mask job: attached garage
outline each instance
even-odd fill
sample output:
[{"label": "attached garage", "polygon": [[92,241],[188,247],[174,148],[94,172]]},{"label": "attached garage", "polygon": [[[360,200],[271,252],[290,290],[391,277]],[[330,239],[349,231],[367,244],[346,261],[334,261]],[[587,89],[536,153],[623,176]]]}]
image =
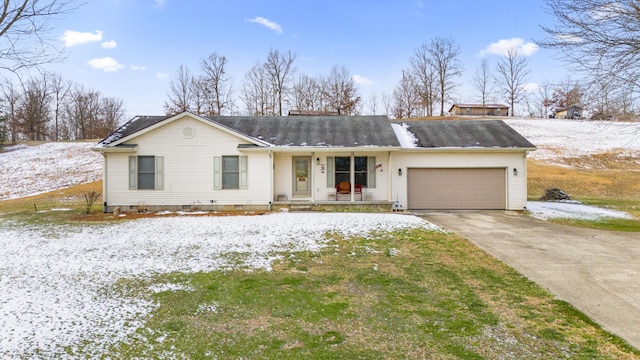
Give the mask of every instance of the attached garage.
[{"label": "attached garage", "polygon": [[440,209],[445,210],[496,209],[503,210],[507,208],[506,199],[506,168],[408,168],[408,209],[427,209],[431,210]]},{"label": "attached garage", "polygon": [[404,120],[393,124],[394,130],[400,140],[402,149],[391,154],[391,165],[392,199],[396,201],[399,208],[411,210],[521,210],[526,209],[527,195],[527,154],[536,147],[501,120],[480,120],[458,121],[446,120],[410,121]]}]

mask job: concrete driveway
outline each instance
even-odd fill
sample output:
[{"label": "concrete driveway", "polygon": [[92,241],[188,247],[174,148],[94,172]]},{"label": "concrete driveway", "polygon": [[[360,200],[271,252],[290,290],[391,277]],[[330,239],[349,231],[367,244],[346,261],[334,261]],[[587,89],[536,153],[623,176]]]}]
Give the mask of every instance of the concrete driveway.
[{"label": "concrete driveway", "polygon": [[607,330],[620,336],[635,348],[640,349],[640,234],[604,231],[556,225],[515,212],[501,211],[454,211],[450,212],[424,212],[416,214],[429,221],[464,237],[562,299],[572,304]]}]

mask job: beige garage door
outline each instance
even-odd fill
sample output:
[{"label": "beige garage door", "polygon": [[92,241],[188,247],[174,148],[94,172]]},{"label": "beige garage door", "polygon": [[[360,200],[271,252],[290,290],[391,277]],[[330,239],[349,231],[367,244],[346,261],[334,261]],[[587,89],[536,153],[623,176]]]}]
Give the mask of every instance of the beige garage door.
[{"label": "beige garage door", "polygon": [[505,168],[473,169],[468,168],[456,169],[408,169],[408,209],[506,209],[506,195]]}]

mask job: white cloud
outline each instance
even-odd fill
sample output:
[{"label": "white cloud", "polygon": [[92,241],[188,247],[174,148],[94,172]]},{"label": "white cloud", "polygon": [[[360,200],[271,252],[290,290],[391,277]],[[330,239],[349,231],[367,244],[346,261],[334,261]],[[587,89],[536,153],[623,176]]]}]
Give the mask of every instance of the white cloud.
[{"label": "white cloud", "polygon": [[102,47],[106,49],[111,49],[116,48],[117,44],[116,41],[112,40],[111,41],[103,42],[101,44]]},{"label": "white cloud", "polygon": [[481,56],[485,56],[487,54],[505,55],[509,50],[513,49],[517,50],[518,54],[524,56],[530,56],[537,52],[539,48],[537,44],[531,42],[525,43],[524,39],[518,38],[513,38],[509,39],[502,39],[497,42],[492,43],[479,52]]},{"label": "white cloud", "polygon": [[369,79],[366,77],[356,74],[355,73],[352,77],[352,80],[357,84],[363,86],[368,86],[372,84],[373,82]]},{"label": "white cloud", "polygon": [[280,25],[276,23],[262,17],[256,17],[247,21],[254,23],[257,23],[266,27],[278,33],[278,34],[282,34],[284,32],[283,31]]},{"label": "white cloud", "polygon": [[156,78],[160,80],[168,79],[169,78],[169,74],[165,73],[156,73]]},{"label": "white cloud", "polygon": [[526,83],[523,88],[525,92],[529,93],[530,94],[535,92],[540,88],[539,84],[535,83]]},{"label": "white cloud", "polygon": [[146,70],[146,67],[144,66],[142,66],[130,64],[129,66],[130,68],[131,69],[135,71],[142,71]]},{"label": "white cloud", "polygon": [[102,58],[95,58],[87,62],[92,68],[105,71],[106,72],[114,72],[124,68],[124,65],[120,64],[114,59],[110,57],[106,57]]},{"label": "white cloud", "polygon": [[87,32],[78,32],[70,30],[66,30],[62,36],[61,39],[65,44],[66,47],[70,47],[87,43],[101,41],[103,32],[99,30],[96,30],[95,33]]},{"label": "white cloud", "polygon": [[578,43],[583,41],[583,39],[577,36],[570,34],[557,34],[556,37],[559,40],[563,42],[570,43]]}]

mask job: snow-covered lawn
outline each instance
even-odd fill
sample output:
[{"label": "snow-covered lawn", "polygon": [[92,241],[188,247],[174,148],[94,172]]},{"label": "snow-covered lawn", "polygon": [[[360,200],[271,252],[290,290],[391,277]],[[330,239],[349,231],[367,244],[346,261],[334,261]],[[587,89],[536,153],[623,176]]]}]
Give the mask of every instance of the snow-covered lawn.
[{"label": "snow-covered lawn", "polygon": [[208,217],[163,217],[130,221],[115,224],[66,226],[60,225],[21,227],[0,218],[0,342],[0,358],[65,358],[65,347],[73,349],[83,342],[90,344],[83,349],[90,349],[90,357],[100,357],[108,346],[124,339],[142,325],[144,318],[155,306],[150,300],[150,292],[171,289],[171,285],[157,287],[132,297],[108,290],[118,279],[137,278],[176,271],[191,272],[238,268],[269,269],[280,252],[313,251],[324,246],[326,232],[336,232],[348,235],[366,235],[372,231],[416,227],[436,229],[433,225],[417,217],[396,214],[320,213],[280,213],[258,216]]},{"label": "snow-covered lawn", "polygon": [[6,147],[0,153],[0,200],[22,197],[34,194],[99,180],[102,178],[102,158],[100,154],[90,150],[94,144],[83,142],[65,142],[63,143],[47,143],[35,146],[30,146],[22,144]]},{"label": "snow-covered lawn", "polygon": [[576,202],[569,201],[551,202],[527,201],[527,210],[530,211],[532,216],[542,219],[561,218],[588,220],[599,220],[605,218],[616,218],[631,219],[634,217],[625,212],[590,206]]},{"label": "snow-covered lawn", "polygon": [[640,153],[640,122],[614,122],[598,121],[551,119],[510,119],[504,121],[539,148],[530,153],[528,157],[553,163],[562,158],[572,158],[584,155],[604,153],[612,151],[618,151],[637,157]]}]

